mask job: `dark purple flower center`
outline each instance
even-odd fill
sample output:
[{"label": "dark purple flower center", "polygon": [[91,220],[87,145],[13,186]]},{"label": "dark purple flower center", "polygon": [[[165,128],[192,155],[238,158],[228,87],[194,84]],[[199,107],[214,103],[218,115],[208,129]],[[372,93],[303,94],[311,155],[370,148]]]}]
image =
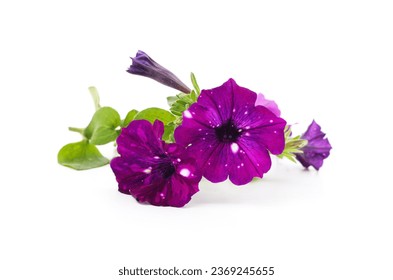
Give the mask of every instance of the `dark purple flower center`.
[{"label": "dark purple flower center", "polygon": [[171,177],[175,172],[175,167],[171,159],[166,155],[161,155],[160,158],[158,165],[157,171],[160,176],[165,179],[167,179]]},{"label": "dark purple flower center", "polygon": [[235,125],[232,120],[230,120],[224,124],[223,125],[216,128],[215,127],[215,131],[216,135],[220,142],[235,142],[241,134],[241,130],[238,129]]}]

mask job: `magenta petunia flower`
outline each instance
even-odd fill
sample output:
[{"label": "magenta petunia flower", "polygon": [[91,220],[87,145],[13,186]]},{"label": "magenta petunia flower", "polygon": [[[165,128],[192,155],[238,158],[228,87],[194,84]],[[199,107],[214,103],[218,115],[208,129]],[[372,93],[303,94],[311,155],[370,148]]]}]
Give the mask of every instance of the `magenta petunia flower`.
[{"label": "magenta petunia flower", "polygon": [[280,154],[283,150],[285,145],[284,134],[285,121],[275,115],[264,106],[255,106],[257,94],[245,88],[238,86],[232,78],[219,87],[209,90],[203,90],[198,99],[189,109],[183,112],[183,122],[175,131],[176,142],[187,147],[187,150],[195,156],[203,176],[212,182],[222,182],[229,177],[230,181],[237,185],[242,185],[251,181],[253,177],[261,177],[271,168],[271,161],[269,153]]},{"label": "magenta petunia flower", "polygon": [[132,64],[127,71],[132,74],[144,76],[152,79],[167,86],[171,87],[180,91],[184,93],[190,93],[191,91],[178,77],[168,70],[153,60],[152,58],[142,51],[139,50],[137,53],[135,58],[131,58],[132,60]]},{"label": "magenta petunia flower", "polygon": [[192,195],[198,192],[198,186],[201,176],[197,169],[196,162],[183,147],[177,144],[168,144],[161,140],[164,130],[163,122],[155,121],[154,125],[145,120],[135,120],[129,124],[128,128],[123,128],[117,140],[119,157],[114,158],[110,164],[112,169],[116,176],[120,192],[130,194],[140,202],[145,202],[159,206],[167,206],[182,207],[190,201]]},{"label": "magenta petunia flower", "polygon": [[300,138],[304,139],[308,141],[307,145],[301,149],[304,152],[301,154],[296,154],[297,159],[304,167],[308,168],[309,166],[313,166],[317,170],[319,170],[323,164],[324,159],[325,159],[330,155],[330,151],[332,148],[327,138],[324,138],[326,134],[321,131],[321,127],[313,120],[312,122],[306,131]]},{"label": "magenta petunia flower", "polygon": [[281,112],[280,111],[277,104],[274,101],[266,99],[264,95],[261,93],[260,92],[257,96],[256,102],[255,104],[256,106],[260,105],[265,107],[268,109],[278,117],[280,117]]}]

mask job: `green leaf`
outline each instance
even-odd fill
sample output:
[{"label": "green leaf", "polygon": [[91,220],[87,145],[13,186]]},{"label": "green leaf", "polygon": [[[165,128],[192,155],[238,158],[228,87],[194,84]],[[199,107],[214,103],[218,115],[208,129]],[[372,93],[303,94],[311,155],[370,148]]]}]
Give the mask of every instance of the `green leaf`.
[{"label": "green leaf", "polygon": [[58,163],[65,166],[78,170],[83,170],[90,169],[102,166],[108,164],[109,160],[103,156],[95,146],[91,144],[86,140],[82,141],[68,144],[61,148],[58,154]]},{"label": "green leaf", "polygon": [[137,114],[136,115],[134,119],[136,120],[140,120],[142,119],[147,120],[153,124],[155,120],[159,120],[161,121],[166,125],[171,122],[173,122],[176,118],[175,116],[168,111],[160,108],[156,108],[152,107],[154,108],[149,108],[141,111]]},{"label": "green leaf", "polygon": [[196,93],[199,97],[200,93],[200,88],[196,80],[196,78],[194,74],[194,73],[191,72],[191,81],[195,90]]},{"label": "green leaf", "polygon": [[165,110],[160,108],[149,108],[140,112],[136,115],[134,119],[136,120],[140,120],[142,119],[147,120],[153,124],[155,120],[159,120],[162,121],[164,125],[164,129],[163,140],[169,142],[174,142],[173,139],[173,135],[175,127],[174,121],[176,120],[176,116],[175,116],[168,111]]},{"label": "green leaf", "polygon": [[174,136],[175,124],[172,122],[164,126],[164,133],[162,139],[167,142],[173,143],[174,141]]},{"label": "green leaf", "polygon": [[121,123],[120,117],[117,111],[110,107],[103,107],[95,112],[91,121],[87,127],[84,131],[84,136],[89,139],[91,144],[97,145],[101,145],[106,144],[113,141],[117,139],[118,133],[117,129]]},{"label": "green leaf", "polygon": [[92,96],[95,108],[96,111],[100,109],[101,108],[100,104],[100,100],[99,96],[98,91],[95,87],[92,86],[88,88],[89,91]]},{"label": "green leaf", "polygon": [[133,121],[135,117],[138,113],[138,111],[136,110],[132,110],[130,111],[129,111],[127,115],[126,116],[126,117],[122,122],[121,126],[123,127],[127,127],[131,121]]}]

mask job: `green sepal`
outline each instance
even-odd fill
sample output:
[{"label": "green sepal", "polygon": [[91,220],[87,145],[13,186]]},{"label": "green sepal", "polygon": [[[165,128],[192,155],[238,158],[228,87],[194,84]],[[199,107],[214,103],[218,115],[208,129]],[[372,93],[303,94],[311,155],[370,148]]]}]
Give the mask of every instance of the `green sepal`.
[{"label": "green sepal", "polygon": [[300,154],[303,153],[302,148],[306,146],[308,142],[307,140],[303,139],[302,140],[300,135],[294,137],[290,136],[292,135],[291,127],[290,126],[286,126],[284,130],[285,143],[285,147],[283,152],[280,155],[276,156],[282,159],[282,158],[286,158],[293,162],[297,163],[296,158],[296,154]]},{"label": "green sepal", "polygon": [[105,158],[93,144],[90,144],[86,139],[79,142],[73,143],[68,144],[62,147],[58,153],[57,157],[58,159],[58,163],[64,166],[69,167],[76,170],[85,170],[100,167],[105,165],[109,163],[109,159]]},{"label": "green sepal", "polygon": [[168,97],[167,100],[169,107],[170,105],[170,110],[174,115],[178,116],[182,116],[182,113],[186,110],[194,103],[197,101],[198,96],[194,90],[193,90],[188,94],[180,93],[175,96]]},{"label": "green sepal", "polygon": [[[190,93],[186,94],[184,93],[180,93],[175,96],[173,96],[167,97],[167,102],[170,107],[170,111],[176,116],[181,117],[183,112],[189,108],[192,104],[196,102],[200,94],[200,89],[195,77],[195,76],[192,72],[191,75],[191,81],[193,85],[194,89]],[[180,122],[181,124],[181,119]]]},{"label": "green sepal", "polygon": [[195,90],[196,93],[199,97],[200,93],[200,88],[198,84],[195,76],[194,73],[191,72],[191,81]]}]

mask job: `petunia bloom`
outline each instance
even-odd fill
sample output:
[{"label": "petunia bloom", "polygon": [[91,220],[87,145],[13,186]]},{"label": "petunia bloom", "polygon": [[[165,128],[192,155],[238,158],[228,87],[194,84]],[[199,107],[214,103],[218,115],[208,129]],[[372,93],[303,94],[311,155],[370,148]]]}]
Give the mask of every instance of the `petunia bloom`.
[{"label": "petunia bloom", "polygon": [[184,93],[190,93],[191,91],[182,81],[171,72],[156,62],[144,52],[139,50],[137,53],[135,58],[131,58],[132,60],[132,64],[127,71],[128,73],[144,76],[152,79],[167,86],[171,87],[180,91]]},{"label": "petunia bloom", "polygon": [[153,124],[145,120],[136,120],[130,123],[128,127],[122,129],[121,133],[117,139],[119,157],[114,158],[110,164],[119,186],[119,191],[126,194],[130,194],[140,202],[146,202],[158,206],[168,206],[181,207],[188,203],[193,195],[199,190],[198,186],[201,176],[197,169],[195,161],[183,147],[177,144],[168,144],[161,140],[164,130],[163,122],[157,121]]},{"label": "petunia bloom", "polygon": [[257,96],[256,102],[255,104],[256,106],[260,105],[265,107],[268,109],[278,117],[280,117],[281,113],[279,109],[277,104],[274,101],[266,99],[264,95],[261,93],[260,92]]},{"label": "petunia bloom", "polygon": [[301,154],[296,154],[296,158],[304,167],[308,168],[309,166],[313,166],[317,170],[319,170],[323,164],[324,159],[326,159],[330,154],[331,146],[327,138],[324,138],[326,134],[321,131],[321,127],[313,120],[312,122],[306,131],[300,138],[304,139],[308,141],[307,145],[301,149],[304,152]]},{"label": "petunia bloom", "polygon": [[271,168],[271,161],[269,153],[276,154],[281,154],[285,146],[284,133],[285,121],[274,114],[264,106],[255,106],[257,94],[248,89],[238,86],[232,78],[219,87],[208,90],[202,90],[197,102],[190,106],[188,110],[183,112],[183,122],[175,131],[175,139],[177,143],[187,146],[187,150],[195,156],[203,176],[212,182],[221,182],[229,178],[231,182],[237,185],[242,185],[248,183],[255,177],[261,177]]}]

